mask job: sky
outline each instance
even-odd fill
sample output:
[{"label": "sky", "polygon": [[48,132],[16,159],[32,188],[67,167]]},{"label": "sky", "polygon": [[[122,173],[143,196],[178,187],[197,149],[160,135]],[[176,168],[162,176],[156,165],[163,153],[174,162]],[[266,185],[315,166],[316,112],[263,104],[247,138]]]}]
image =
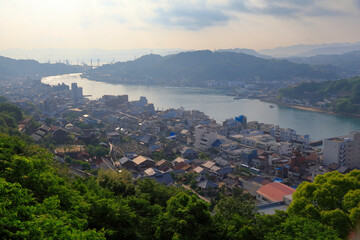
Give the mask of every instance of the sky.
[{"label": "sky", "polygon": [[62,49],[85,49],[90,48],[113,49],[158,48],[203,49],[240,48],[249,48],[257,50],[297,44],[311,44],[360,41],[360,0],[150,0],[27,0],[0,0],[0,50],[12,48],[29,49],[55,48]]}]

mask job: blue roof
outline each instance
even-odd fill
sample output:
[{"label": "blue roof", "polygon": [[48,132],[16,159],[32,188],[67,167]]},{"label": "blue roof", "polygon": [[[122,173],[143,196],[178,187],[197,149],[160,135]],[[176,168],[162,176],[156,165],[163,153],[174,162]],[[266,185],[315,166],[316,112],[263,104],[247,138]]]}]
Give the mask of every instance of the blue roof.
[{"label": "blue roof", "polygon": [[184,154],[197,154],[197,151],[193,150],[195,149],[188,148],[186,148],[182,150],[181,153]]},{"label": "blue roof", "polygon": [[216,172],[219,174],[228,174],[233,172],[234,170],[234,169],[230,167],[226,167],[221,169],[220,169]]},{"label": "blue roof", "polygon": [[155,180],[159,183],[167,185],[173,184],[174,182],[173,178],[172,177],[170,174],[171,173],[165,173],[161,174],[156,174],[152,176],[148,177],[151,178]]},{"label": "blue roof", "polygon": [[235,121],[240,122],[242,122],[245,117],[246,119],[246,116],[242,115],[238,116],[240,117],[235,117]]},{"label": "blue roof", "polygon": [[253,178],[252,177],[251,181],[259,183],[261,183],[266,180],[268,180],[264,178],[259,176],[257,176]]},{"label": "blue roof", "polygon": [[217,139],[212,145],[212,147],[218,147],[224,142],[219,139]]},{"label": "blue roof", "polygon": [[277,178],[273,179],[273,182],[277,182],[282,183],[283,181],[283,179],[281,178]]},{"label": "blue roof", "polygon": [[199,187],[203,189],[213,188],[217,188],[218,186],[217,184],[209,180],[204,180],[200,182],[196,185]]}]

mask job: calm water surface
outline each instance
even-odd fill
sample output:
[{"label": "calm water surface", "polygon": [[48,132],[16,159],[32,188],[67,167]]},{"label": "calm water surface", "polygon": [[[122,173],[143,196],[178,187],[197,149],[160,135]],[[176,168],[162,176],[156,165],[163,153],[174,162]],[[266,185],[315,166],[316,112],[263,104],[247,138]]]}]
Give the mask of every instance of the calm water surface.
[{"label": "calm water surface", "polygon": [[183,107],[187,110],[196,109],[205,113],[218,122],[221,122],[227,119],[241,114],[246,115],[249,121],[255,120],[260,122],[276,124],[282,127],[288,127],[294,129],[300,134],[309,134],[312,140],[319,140],[325,138],[347,134],[351,131],[360,131],[360,118],[355,118],[301,110],[274,104],[274,108],[269,108],[270,104],[256,100],[248,99],[234,100],[232,96],[227,96],[216,90],[199,88],[181,87],[145,86],[118,84],[111,84],[102,82],[92,81],[85,78],[81,78],[79,74],[70,74],[66,75],[46,77],[42,79],[42,83],[53,85],[64,83],[70,86],[74,81],[82,88],[84,95],[91,95],[90,99],[97,99],[105,95],[120,95],[127,94],[130,101],[134,100],[138,100],[140,96],[146,96],[150,103],[154,103],[155,107],[161,110]]}]

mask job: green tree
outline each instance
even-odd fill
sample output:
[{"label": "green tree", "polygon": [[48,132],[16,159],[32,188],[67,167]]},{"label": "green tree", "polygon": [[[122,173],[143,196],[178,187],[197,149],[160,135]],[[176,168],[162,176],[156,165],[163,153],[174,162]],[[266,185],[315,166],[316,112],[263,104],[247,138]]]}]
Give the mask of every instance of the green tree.
[{"label": "green tree", "polygon": [[289,239],[298,240],[312,240],[316,239],[320,240],[325,239],[334,240],[338,240],[342,239],[338,237],[337,232],[330,227],[320,223],[320,222],[301,217],[293,216],[294,217],[289,217],[281,224],[277,227],[276,231],[270,232],[267,233],[264,238],[266,240],[291,240]]},{"label": "green tree", "polygon": [[160,216],[158,227],[155,234],[156,239],[209,239],[213,236],[211,224],[211,216],[209,210],[209,205],[203,201],[194,196],[190,196],[184,193],[178,193],[177,195],[169,199],[166,209],[166,212]]},{"label": "green tree", "polygon": [[133,185],[132,183],[131,185],[132,178],[131,173],[123,169],[121,173],[117,173],[111,170],[101,170],[103,169],[99,170],[97,179],[97,183],[101,186],[108,189],[117,195],[127,196],[128,195],[132,195],[135,193],[135,189]]},{"label": "green tree", "polygon": [[[327,225],[335,229],[340,237],[344,238],[348,235],[349,231],[355,227],[354,218],[350,219],[350,213],[352,209],[358,207],[359,202],[358,191],[360,187],[360,170],[354,170],[347,174],[341,174],[337,171],[317,176],[313,183],[303,182],[298,188],[293,197],[293,201],[288,210],[290,216],[296,215],[319,221],[323,224]],[[355,215],[356,210],[352,211]]]},{"label": "green tree", "polygon": [[255,216],[255,204],[253,200],[246,195],[240,194],[236,196],[222,196],[220,200],[216,205],[214,210],[215,214],[214,219],[214,224],[219,235],[224,239],[243,239],[252,238],[253,234],[253,227],[252,227]]},{"label": "green tree", "polygon": [[90,156],[94,157],[95,156],[99,157],[107,155],[109,153],[109,149],[105,147],[101,146],[97,146],[90,145],[86,146],[86,150],[90,155]]}]

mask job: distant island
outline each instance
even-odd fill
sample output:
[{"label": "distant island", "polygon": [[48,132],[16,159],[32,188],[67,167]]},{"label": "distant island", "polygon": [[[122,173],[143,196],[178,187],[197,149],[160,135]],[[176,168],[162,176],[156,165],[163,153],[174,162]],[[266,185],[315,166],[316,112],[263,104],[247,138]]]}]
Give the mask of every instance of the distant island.
[{"label": "distant island", "polygon": [[263,59],[242,53],[228,52],[214,52],[207,50],[202,51],[184,52],[178,54],[170,55],[163,57],[159,55],[147,55],[132,61],[104,65],[100,67],[86,71],[82,76],[94,80],[115,83],[146,84],[164,84],[176,86],[206,86],[210,82],[247,82],[256,83],[276,81],[294,81],[298,82],[306,80],[330,80],[337,79],[338,75],[332,70],[310,65],[293,63],[287,60]]},{"label": "distant island", "polygon": [[294,105],[313,106],[326,110],[338,113],[353,114],[360,115],[360,77],[353,78],[333,81],[327,81],[318,83],[314,82],[305,82],[293,87],[283,88],[279,90],[279,96],[282,102]]}]

